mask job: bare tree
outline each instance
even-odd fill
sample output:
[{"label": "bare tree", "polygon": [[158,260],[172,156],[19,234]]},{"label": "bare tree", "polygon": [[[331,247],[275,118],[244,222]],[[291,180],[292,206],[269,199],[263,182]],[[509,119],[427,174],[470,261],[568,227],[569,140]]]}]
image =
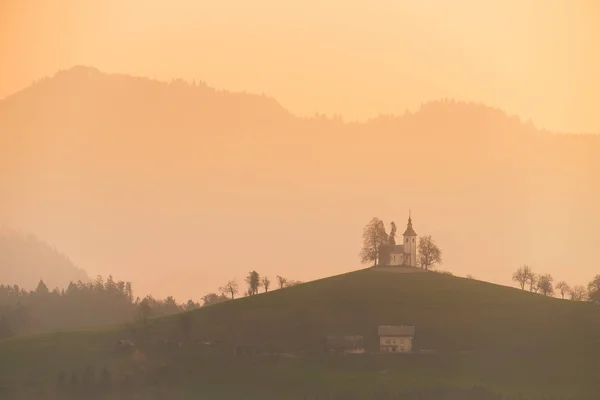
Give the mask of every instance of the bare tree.
[{"label": "bare tree", "polygon": [[219,288],[219,289],[222,293],[226,293],[231,296],[231,299],[234,299],[236,294],[239,292],[239,286],[236,279],[235,279],[228,281],[224,286]]},{"label": "bare tree", "polygon": [[265,290],[265,292],[268,292],[269,287],[271,282],[270,283],[270,279],[266,276],[264,276],[261,280],[262,286]]},{"label": "bare tree", "polygon": [[600,275],[596,275],[592,281],[588,284],[587,294],[588,300],[596,304],[600,304]]},{"label": "bare tree", "polygon": [[287,283],[287,278],[283,277],[279,275],[276,276],[278,277],[276,277],[278,281],[279,287],[281,289],[285,287]]},{"label": "bare tree", "polygon": [[466,277],[466,279],[473,280],[475,279],[473,275],[469,274],[467,274]]},{"label": "bare tree", "polygon": [[529,266],[525,265],[523,265],[514,273],[512,279],[517,282],[520,286],[523,291],[525,287],[525,284],[529,281],[530,277],[532,274],[532,272]]},{"label": "bare tree", "polygon": [[576,285],[571,288],[570,292],[570,296],[571,300],[576,301],[585,301],[587,298],[587,292],[584,286],[580,285]]},{"label": "bare tree", "polygon": [[419,254],[419,265],[423,268],[427,270],[434,265],[442,262],[442,253],[430,235],[420,237],[418,246]]},{"label": "bare tree", "polygon": [[556,285],[555,287],[559,292],[560,293],[562,298],[564,299],[565,298],[565,294],[567,294],[570,292],[570,288],[568,284],[564,281],[559,281]]},{"label": "bare tree", "polygon": [[536,291],[537,293],[537,280],[538,278],[536,274],[528,267],[529,268],[527,272],[527,283],[529,284],[529,288],[530,292],[532,292]]},{"label": "bare tree", "polygon": [[384,222],[375,217],[363,228],[363,246],[360,253],[361,263],[366,264],[372,262],[374,266],[378,265],[380,248],[388,242],[388,236],[385,231]]},{"label": "bare tree", "polygon": [[541,275],[538,277],[537,284],[538,291],[545,296],[554,295],[553,279],[551,275],[549,274],[544,274],[546,275]]}]

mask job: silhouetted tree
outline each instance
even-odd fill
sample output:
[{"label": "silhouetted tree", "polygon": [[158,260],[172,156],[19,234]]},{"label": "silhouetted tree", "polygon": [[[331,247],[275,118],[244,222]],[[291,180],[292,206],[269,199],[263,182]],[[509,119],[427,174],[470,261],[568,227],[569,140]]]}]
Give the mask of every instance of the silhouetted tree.
[{"label": "silhouetted tree", "polygon": [[279,287],[281,289],[285,287],[287,283],[287,278],[283,277],[279,275],[276,276],[276,277],[278,281]]},{"label": "silhouetted tree", "polygon": [[570,292],[570,296],[571,300],[576,301],[583,301],[587,300],[587,292],[584,286],[580,285],[576,285],[571,288]]},{"label": "silhouetted tree", "polygon": [[600,275],[596,275],[592,281],[588,284],[588,287],[587,292],[588,300],[596,304],[600,304]]},{"label": "silhouetted tree", "polygon": [[388,236],[385,230],[383,221],[375,217],[363,228],[363,245],[360,254],[361,263],[365,264],[369,263],[373,263],[374,266],[378,265],[380,248],[388,242]]},{"label": "silhouetted tree", "polygon": [[561,296],[564,300],[566,293],[567,295],[570,291],[570,288],[568,284],[564,281],[559,281],[556,285],[556,289],[558,290],[561,295]]},{"label": "silhouetted tree", "polygon": [[41,280],[40,280],[35,291],[36,294],[39,295],[47,295],[49,294],[49,290],[45,283]]},{"label": "silhouetted tree", "polygon": [[261,280],[262,286],[265,290],[265,292],[268,292],[269,287],[271,282],[270,283],[270,279],[266,276],[264,276]]},{"label": "silhouetted tree", "polygon": [[442,253],[441,251],[432,238],[431,235],[427,235],[420,238],[418,246],[419,255],[418,258],[420,267],[427,270],[431,267],[442,262]]},{"label": "silhouetted tree", "polygon": [[140,317],[142,320],[144,325],[147,325],[147,321],[150,316],[152,311],[150,303],[151,303],[151,298],[149,297],[145,297],[139,304],[138,309]]},{"label": "silhouetted tree", "polygon": [[538,291],[537,290],[537,283],[538,277],[530,268],[527,277],[527,282],[529,285],[530,292]]},{"label": "silhouetted tree", "polygon": [[228,297],[223,294],[219,295],[215,293],[210,293],[202,297],[203,303],[203,307],[204,307],[224,302],[230,300]]},{"label": "silhouetted tree", "polygon": [[260,275],[255,271],[251,271],[245,279],[246,284],[247,283],[249,290],[248,294],[253,295],[258,294],[258,290],[261,284]]},{"label": "silhouetted tree", "polygon": [[529,280],[531,275],[532,275],[532,272],[529,266],[525,265],[523,265],[514,273],[512,279],[517,282],[520,286],[523,291],[524,289],[526,284]]},{"label": "silhouetted tree", "polygon": [[544,275],[540,275],[538,278],[537,283],[538,291],[545,296],[553,295],[554,293],[553,283],[553,279],[551,275],[550,274],[546,274]]},{"label": "silhouetted tree", "polygon": [[238,281],[234,279],[229,281],[224,285],[224,286],[219,289],[222,293],[226,293],[231,296],[231,299],[234,299],[235,295],[237,294],[239,290],[239,286],[237,282]]},{"label": "silhouetted tree", "polygon": [[394,245],[396,244],[396,240],[395,242],[397,228],[395,222],[392,221],[390,225],[391,225],[390,233],[389,235],[388,242],[390,245]]}]

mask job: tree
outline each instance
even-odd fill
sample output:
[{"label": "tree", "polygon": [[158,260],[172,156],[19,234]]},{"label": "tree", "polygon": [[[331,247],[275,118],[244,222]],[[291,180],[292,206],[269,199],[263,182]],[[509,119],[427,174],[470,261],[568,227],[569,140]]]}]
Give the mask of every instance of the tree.
[{"label": "tree", "polygon": [[571,288],[570,293],[571,300],[576,301],[585,301],[587,298],[587,292],[584,286],[580,285],[576,285]]},{"label": "tree", "polygon": [[395,242],[397,228],[395,222],[392,221],[390,225],[391,225],[390,233],[389,235],[388,242],[390,245],[394,245],[396,244],[396,240]]},{"label": "tree", "polygon": [[570,288],[568,284],[564,281],[559,281],[555,286],[561,295],[561,296],[564,300],[565,296],[566,293],[567,295],[570,291]]},{"label": "tree", "polygon": [[534,292],[535,289],[537,292],[537,275],[530,269],[529,268],[527,275],[527,283],[529,284],[529,288],[530,292]]},{"label": "tree", "polygon": [[539,292],[545,296],[553,295],[554,293],[553,283],[553,279],[551,275],[549,274],[544,274],[546,275],[541,275],[539,276],[537,281],[537,285]]},{"label": "tree", "polygon": [[269,287],[271,282],[270,283],[270,279],[266,276],[264,276],[261,281],[263,288],[264,286],[265,292],[268,292]]},{"label": "tree", "polygon": [[210,293],[202,297],[203,304],[203,308],[204,307],[224,302],[230,300],[227,296],[223,294],[219,295],[215,293]]},{"label": "tree", "polygon": [[512,278],[514,282],[515,281],[518,282],[522,290],[524,290],[525,286],[525,284],[529,281],[531,274],[532,276],[532,271],[528,265],[523,265],[514,273]]},{"label": "tree", "polygon": [[44,282],[42,281],[44,280],[40,280],[35,291],[36,294],[41,295],[47,295],[50,293],[48,288]]},{"label": "tree", "polygon": [[596,304],[600,304],[600,275],[596,275],[592,281],[588,284],[587,294],[588,296],[588,300]]},{"label": "tree", "polygon": [[191,299],[189,299],[185,305],[184,308],[188,311],[194,310],[200,308],[200,304],[196,302],[195,302]]},{"label": "tree", "polygon": [[228,293],[226,294],[231,295],[231,299],[234,299],[235,294],[237,294],[239,290],[239,286],[236,280],[234,279],[229,281],[222,287],[218,289],[223,293]]},{"label": "tree", "polygon": [[283,277],[279,275],[276,276],[278,277],[276,277],[278,281],[279,287],[281,289],[285,287],[287,283],[287,278]]},{"label": "tree", "polygon": [[375,217],[363,228],[363,246],[360,253],[361,263],[366,264],[372,262],[374,266],[378,265],[380,248],[388,242],[388,236],[385,231],[384,222]]},{"label": "tree", "polygon": [[147,321],[152,311],[150,303],[151,299],[149,297],[145,297],[139,304],[139,313],[144,325],[147,325]]},{"label": "tree", "polygon": [[442,262],[442,253],[430,235],[420,237],[418,246],[419,254],[419,265],[423,268],[427,270],[434,265]]},{"label": "tree", "polygon": [[260,277],[260,275],[255,271],[251,271],[245,279],[246,284],[247,283],[250,290],[249,290],[248,294],[253,295],[258,294],[258,290],[261,284]]}]

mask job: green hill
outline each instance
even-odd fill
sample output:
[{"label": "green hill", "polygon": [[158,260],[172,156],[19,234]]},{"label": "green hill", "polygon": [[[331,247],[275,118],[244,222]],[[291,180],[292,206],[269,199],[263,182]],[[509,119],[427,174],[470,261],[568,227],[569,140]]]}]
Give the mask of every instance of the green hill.
[{"label": "green hill", "polygon": [[[145,327],[140,324],[93,331],[64,332],[0,342],[0,381],[9,386],[54,385],[59,372],[79,371],[88,366],[109,369],[114,377],[143,370],[145,374],[160,374],[182,390],[198,393],[213,393],[213,399],[244,394],[243,398],[292,398],[291,394],[341,390],[369,391],[384,390],[393,391],[414,387],[444,385],[457,386],[484,385],[505,394],[552,395],[568,398],[590,398],[600,390],[595,367],[600,355],[600,312],[594,305],[551,298],[497,285],[435,273],[395,273],[380,269],[367,269],[203,308],[187,314],[152,320]],[[323,337],[330,334],[363,334],[368,350],[377,350],[377,325],[406,324],[416,326],[415,348],[437,350],[434,354],[326,356],[323,351]],[[254,345],[271,356],[233,357],[235,345]],[[115,349],[118,339],[132,339],[138,349],[137,358],[129,351]],[[159,345],[162,340],[183,341],[182,347]],[[200,342],[212,342],[210,347]]]}]

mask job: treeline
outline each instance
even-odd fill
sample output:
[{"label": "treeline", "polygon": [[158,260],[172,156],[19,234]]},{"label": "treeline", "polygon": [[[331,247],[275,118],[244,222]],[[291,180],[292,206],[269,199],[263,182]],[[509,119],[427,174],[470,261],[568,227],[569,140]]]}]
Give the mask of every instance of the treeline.
[{"label": "treeline", "polygon": [[215,304],[236,298],[237,295],[241,294],[245,296],[250,296],[258,294],[261,290],[267,292],[274,287],[280,289],[297,285],[303,282],[294,280],[278,275],[276,277],[276,281],[272,282],[268,276],[261,276],[257,271],[253,270],[243,279],[246,286],[244,290],[235,278],[218,288],[218,292],[212,292],[206,295],[202,298],[204,306]]},{"label": "treeline", "polygon": [[95,281],[86,283],[80,281],[70,283],[66,289],[55,289],[51,291],[43,281],[39,282],[35,290],[27,291],[17,286],[0,285],[0,339],[18,335],[89,326],[98,326],[123,323],[138,319],[172,314],[200,307],[200,304],[190,300],[184,304],[179,304],[172,296],[161,300],[148,296],[144,298],[135,297],[131,282],[117,281],[110,275],[105,281],[100,275]]},{"label": "treeline", "polygon": [[564,299],[567,297],[574,301],[589,301],[600,305],[600,275],[596,275],[593,280],[588,283],[587,287],[580,285],[575,285],[571,286],[566,282],[562,280],[554,283],[554,278],[549,274],[537,274],[527,265],[523,265],[513,274],[512,279],[519,285],[522,290],[528,290],[534,293],[539,293],[546,296],[553,296],[557,295]]},{"label": "treeline", "polygon": [[[242,290],[236,279],[228,281],[217,293],[213,292],[202,297],[202,304],[191,299],[184,303],[178,303],[173,296],[157,299],[150,295],[143,298],[134,296],[132,283],[123,281],[116,281],[111,275],[105,279],[99,275],[94,281],[85,283],[80,281],[70,283],[66,289],[55,289],[51,291],[43,281],[39,281],[35,290],[27,291],[16,285],[0,285],[0,340],[19,335],[74,328],[117,324],[135,321],[145,322],[149,318],[164,316],[215,304],[235,298]],[[266,276],[261,276],[257,271],[251,271],[245,279],[248,288],[241,293],[248,296],[258,294],[261,289],[266,292],[273,287],[282,288],[302,283],[278,275],[274,283]]]}]

